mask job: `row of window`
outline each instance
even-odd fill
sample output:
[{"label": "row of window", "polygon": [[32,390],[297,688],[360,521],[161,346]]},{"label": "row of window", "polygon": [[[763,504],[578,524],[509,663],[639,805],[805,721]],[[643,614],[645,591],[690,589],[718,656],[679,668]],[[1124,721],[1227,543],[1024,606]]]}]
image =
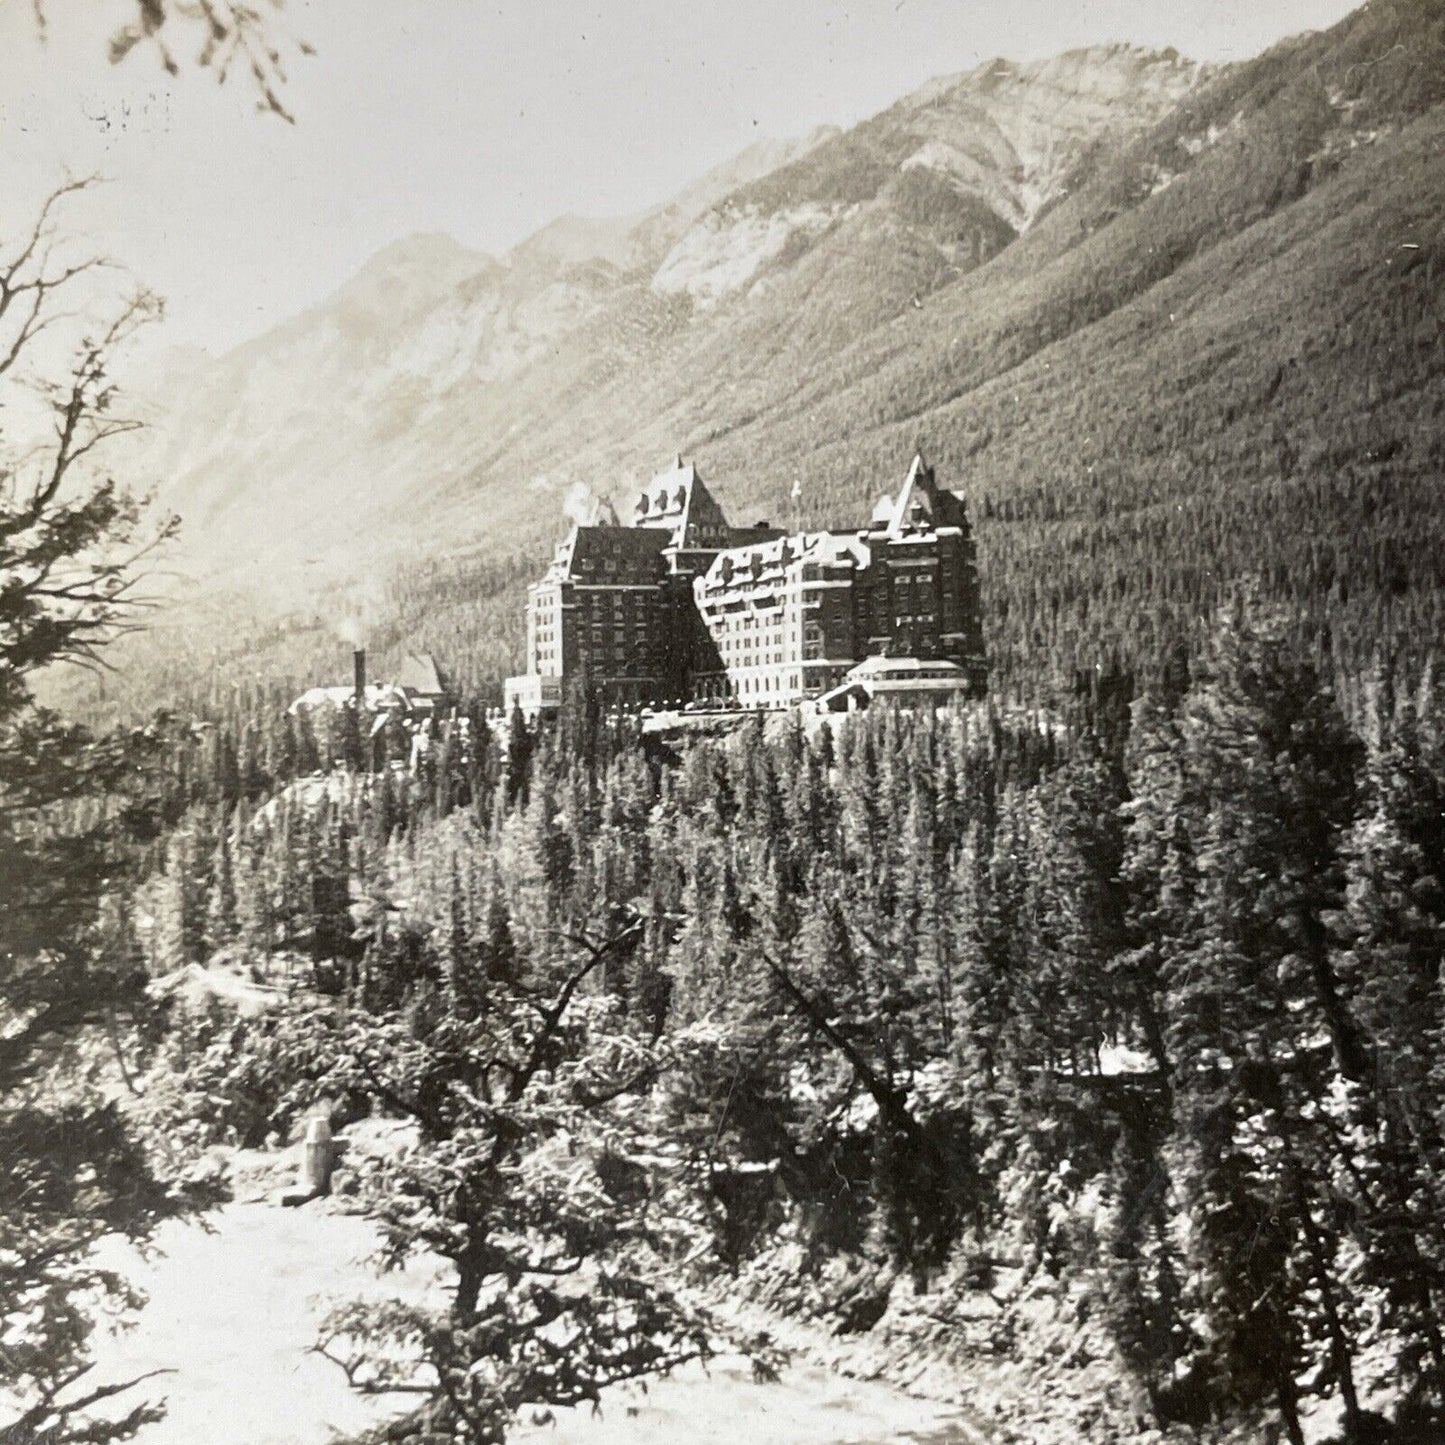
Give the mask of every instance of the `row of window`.
[{"label": "row of window", "polygon": [[601,559],[600,567],[595,559],[585,558],[578,565],[578,572],[585,576],[591,576],[599,572],[606,576],[619,577],[633,584],[642,585],[655,581],[656,566],[651,557],[645,561],[607,556]]},{"label": "row of window", "polygon": [[[786,609],[755,611],[759,598],[738,598],[735,605],[747,609],[725,613],[717,603],[704,606],[702,615],[724,669],[731,673],[754,668],[785,669],[787,664],[851,655],[856,624],[874,647],[891,640],[911,651],[936,656],[938,639],[930,635],[957,614],[959,575],[953,566],[944,566],[941,579],[936,571],[879,573],[853,594],[857,610],[850,613],[845,592],[834,595],[842,610],[823,609],[822,589],[804,590]],[[572,617],[589,666],[602,671],[618,672],[646,665],[682,621],[656,588],[624,590],[620,587],[572,593],[579,605]],[[533,597],[533,651],[539,671],[552,671],[559,662],[562,611],[557,591]],[[754,694],[765,685],[753,678],[748,685]],[[783,687],[778,672],[767,689]]]},{"label": "row of window", "polygon": [[745,701],[777,701],[802,695],[803,687],[801,670],[791,669],[784,672],[776,672],[740,678],[736,681],[735,695]]}]

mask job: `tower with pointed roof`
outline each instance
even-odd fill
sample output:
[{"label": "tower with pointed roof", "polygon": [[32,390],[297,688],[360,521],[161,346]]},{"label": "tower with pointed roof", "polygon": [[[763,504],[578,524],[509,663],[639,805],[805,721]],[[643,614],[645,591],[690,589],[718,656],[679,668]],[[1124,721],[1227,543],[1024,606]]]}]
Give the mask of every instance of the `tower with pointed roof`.
[{"label": "tower with pointed roof", "polygon": [[962,495],[939,487],[934,472],[917,454],[898,492],[882,496],[866,528],[799,534],[724,550],[694,585],[695,601],[718,655],[718,667],[692,678],[693,691],[748,707],[779,708],[817,697],[838,685],[857,664],[869,658],[911,658],[957,675],[961,692],[981,693],[986,683],[974,545]]},{"label": "tower with pointed roof", "polygon": [[937,658],[960,664],[981,690],[985,675],[976,551],[963,494],[939,487],[933,468],[917,453],[900,490],[888,506],[881,500],[866,533],[873,564],[860,590],[858,612],[863,656]]}]

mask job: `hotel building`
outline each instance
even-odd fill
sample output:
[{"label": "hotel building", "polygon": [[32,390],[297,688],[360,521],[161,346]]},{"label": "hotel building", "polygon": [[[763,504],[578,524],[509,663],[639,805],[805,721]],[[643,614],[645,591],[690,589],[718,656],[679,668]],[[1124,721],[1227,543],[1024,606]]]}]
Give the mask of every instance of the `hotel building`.
[{"label": "hotel building", "polygon": [[963,497],[938,486],[932,469],[916,456],[899,492],[881,497],[866,527],[786,534],[762,524],[747,530],[731,526],[694,467],[681,463],[656,477],[633,505],[631,525],[623,526],[609,507],[567,536],[541,580],[528,589],[527,673],[508,681],[507,703],[533,715],[563,705],[574,686],[613,706],[661,707],[703,702],[774,710],[819,697],[840,685],[853,667],[869,658],[911,659],[958,678],[960,692],[982,692],[985,682],[976,557]]}]

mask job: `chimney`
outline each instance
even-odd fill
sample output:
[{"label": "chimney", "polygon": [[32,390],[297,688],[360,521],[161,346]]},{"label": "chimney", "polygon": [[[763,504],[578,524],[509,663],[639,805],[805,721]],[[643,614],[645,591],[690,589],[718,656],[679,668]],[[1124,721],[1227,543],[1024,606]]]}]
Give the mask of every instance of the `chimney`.
[{"label": "chimney", "polygon": [[365,648],[357,647],[353,652],[354,686],[354,699],[356,707],[359,709],[365,706],[366,668]]}]

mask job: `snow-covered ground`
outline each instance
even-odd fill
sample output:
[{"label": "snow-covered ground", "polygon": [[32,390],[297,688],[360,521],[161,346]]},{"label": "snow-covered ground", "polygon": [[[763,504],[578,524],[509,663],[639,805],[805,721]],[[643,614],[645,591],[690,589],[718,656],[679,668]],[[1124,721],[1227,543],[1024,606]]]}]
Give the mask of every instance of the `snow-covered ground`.
[{"label": "snow-covered ground", "polygon": [[713,1361],[707,1370],[694,1366],[650,1385],[646,1393],[619,1390],[600,1414],[587,1409],[557,1412],[555,1424],[529,1425],[517,1431],[515,1440],[532,1445],[736,1445],[887,1445],[974,1445],[986,1438],[968,1429],[955,1409],[911,1397],[886,1384],[848,1379],[815,1366],[792,1364],[776,1383],[755,1383],[746,1361],[731,1357]]},{"label": "snow-covered ground", "polygon": [[[413,1299],[438,1287],[438,1274],[419,1269],[377,1280],[365,1262],[374,1240],[367,1223],[314,1204],[294,1210],[253,1202],[230,1204],[212,1216],[210,1233],[194,1226],[166,1227],[159,1242],[164,1252],[146,1263],[118,1253],[116,1260],[150,1294],[135,1330],[100,1342],[97,1379],[108,1379],[166,1366],[177,1372],[140,1387],[169,1398],[167,1419],[140,1432],[137,1445],[315,1445],[381,1417],[388,1405],[353,1394],[336,1367],[307,1351],[328,1299],[382,1291]],[[725,1358],[641,1390],[618,1391],[602,1412],[560,1410],[555,1424],[523,1422],[516,1439],[542,1445],[708,1445],[742,1439],[753,1445],[960,1445],[981,1440],[951,1407],[918,1400],[884,1384],[853,1380],[798,1362],[776,1384],[757,1383],[742,1359]]]},{"label": "snow-covered ground", "polygon": [[413,1270],[379,1280],[365,1262],[376,1243],[366,1221],[313,1206],[288,1210],[266,1203],[235,1203],[209,1216],[210,1231],[191,1225],[168,1225],[157,1239],[162,1253],[143,1263],[127,1250],[114,1258],[150,1297],[133,1331],[100,1342],[95,1379],[108,1380],[164,1367],[177,1373],[147,1382],[117,1401],[127,1407],[147,1395],[169,1399],[166,1419],[139,1432],[138,1445],[310,1445],[329,1440],[334,1431],[354,1432],[399,1406],[352,1393],[338,1367],[309,1352],[318,1322],[332,1300],[374,1292],[414,1298],[436,1285],[436,1273]]}]

